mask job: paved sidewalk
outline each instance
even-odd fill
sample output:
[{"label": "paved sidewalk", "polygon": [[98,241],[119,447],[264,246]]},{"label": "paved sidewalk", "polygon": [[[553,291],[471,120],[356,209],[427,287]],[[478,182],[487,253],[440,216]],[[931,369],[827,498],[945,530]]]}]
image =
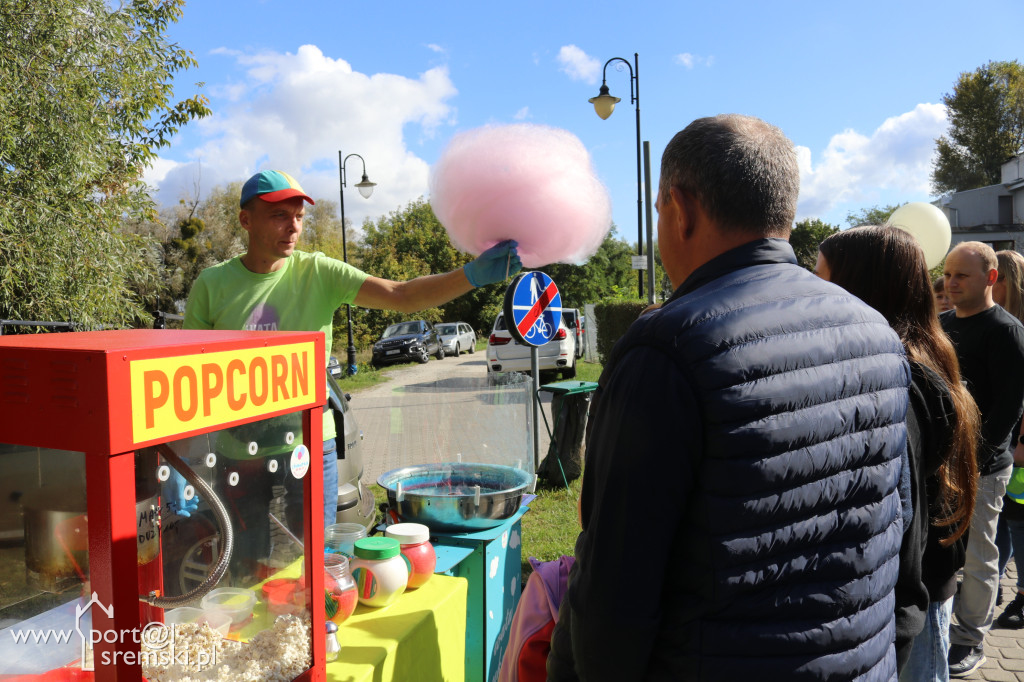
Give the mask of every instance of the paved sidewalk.
[{"label": "paved sidewalk", "polygon": [[[990,682],[1024,682],[1024,630],[1007,630],[994,625],[985,639],[985,651],[987,662],[971,676],[961,679],[974,680],[984,680]],[[1001,583],[1003,604],[996,608],[996,619],[1001,614],[1004,608],[1013,600],[1016,590],[1017,569],[1015,565],[1015,560],[1011,559]]]}]

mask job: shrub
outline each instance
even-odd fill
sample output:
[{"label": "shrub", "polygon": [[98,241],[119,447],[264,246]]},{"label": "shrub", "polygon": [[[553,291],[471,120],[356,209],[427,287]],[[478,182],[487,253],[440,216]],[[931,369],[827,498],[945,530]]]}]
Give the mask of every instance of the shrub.
[{"label": "shrub", "polygon": [[625,333],[628,328],[639,316],[642,311],[647,308],[648,303],[640,300],[606,300],[595,305],[594,309],[597,331],[597,351],[601,365],[606,365],[614,345]]}]

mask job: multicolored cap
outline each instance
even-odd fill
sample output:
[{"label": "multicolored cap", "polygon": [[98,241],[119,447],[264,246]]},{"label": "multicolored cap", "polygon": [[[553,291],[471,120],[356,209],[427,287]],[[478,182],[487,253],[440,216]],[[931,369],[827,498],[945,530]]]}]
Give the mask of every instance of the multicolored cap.
[{"label": "multicolored cap", "polygon": [[240,202],[240,208],[253,198],[258,196],[263,200],[269,202],[278,202],[295,197],[301,197],[311,205],[315,203],[312,198],[307,195],[296,180],[288,174],[281,171],[271,170],[264,170],[250,177],[242,187]]}]

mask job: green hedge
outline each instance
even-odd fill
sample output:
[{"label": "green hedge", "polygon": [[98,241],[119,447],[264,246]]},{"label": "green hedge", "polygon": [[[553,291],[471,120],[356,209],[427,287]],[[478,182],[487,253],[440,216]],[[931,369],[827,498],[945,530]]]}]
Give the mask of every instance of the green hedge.
[{"label": "green hedge", "polygon": [[594,309],[597,325],[597,350],[601,364],[605,365],[610,357],[614,344],[623,336],[629,327],[649,305],[647,302],[639,300],[606,300],[595,305]]}]

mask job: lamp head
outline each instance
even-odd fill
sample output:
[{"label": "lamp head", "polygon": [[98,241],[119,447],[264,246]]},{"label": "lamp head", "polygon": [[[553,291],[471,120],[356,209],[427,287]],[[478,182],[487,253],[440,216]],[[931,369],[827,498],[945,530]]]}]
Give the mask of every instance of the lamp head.
[{"label": "lamp head", "polygon": [[595,112],[601,119],[606,120],[613,113],[615,106],[622,99],[609,95],[609,89],[606,84],[602,84],[598,96],[589,99],[588,101],[594,105]]},{"label": "lamp head", "polygon": [[376,183],[370,182],[366,173],[362,173],[362,180],[354,185],[358,190],[361,196],[368,199],[372,194]]}]

